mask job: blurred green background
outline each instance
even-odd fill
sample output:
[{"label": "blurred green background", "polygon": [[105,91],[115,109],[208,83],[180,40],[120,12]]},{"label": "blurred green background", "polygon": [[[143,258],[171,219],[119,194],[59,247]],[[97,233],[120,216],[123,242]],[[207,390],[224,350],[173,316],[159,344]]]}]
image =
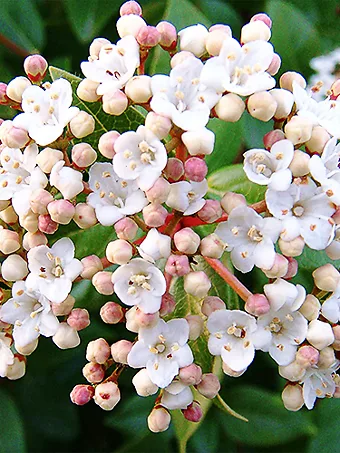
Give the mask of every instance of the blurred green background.
[{"label": "blurred green background", "polygon": [[[178,450],[174,426],[164,433],[155,435],[149,432],[146,425],[146,418],[153,404],[153,398],[140,398],[135,395],[131,382],[132,372],[128,371],[121,382],[122,400],[112,412],[106,413],[94,404],[80,407],[70,404],[69,393],[74,385],[85,382],[81,370],[85,363],[85,347],[88,341],[102,336],[112,342],[126,335],[121,327],[109,327],[100,322],[98,315],[100,306],[110,298],[98,295],[87,281],[76,285],[73,292],[77,300],[76,306],[89,308],[92,318],[91,326],[81,333],[82,345],[75,350],[61,351],[48,339],[41,338],[39,347],[29,359],[26,376],[15,383],[0,378],[0,452],[173,452]],[[241,378],[224,378],[222,395],[231,407],[250,419],[248,424],[226,415],[213,405],[206,418],[188,442],[187,451],[195,453],[233,452],[286,452],[327,453],[340,451],[339,418],[340,401],[334,400],[319,400],[314,411],[303,410],[297,413],[290,413],[283,408],[280,397],[284,381],[278,374],[276,364],[266,355],[259,352],[254,363]],[[94,37],[103,36],[114,42],[118,39],[115,26],[121,1],[109,0],[0,0],[0,80],[7,82],[17,75],[23,75],[22,61],[27,54],[41,52],[50,64],[80,75],[79,63],[87,58],[89,44]],[[208,26],[217,23],[229,24],[238,39],[241,27],[257,12],[267,12],[273,20],[272,42],[282,59],[282,67],[278,75],[287,70],[299,71],[308,78],[312,72],[308,64],[312,57],[329,52],[339,46],[340,2],[334,0],[248,1],[198,0],[194,2],[187,0],[150,1],[144,0],[142,4],[145,20],[152,25],[165,18],[180,28],[199,22]],[[261,146],[261,137],[271,126],[246,118],[235,125],[211,124],[217,135],[217,151],[211,163],[211,170],[233,162],[241,146]],[[104,246],[108,236],[106,228],[98,227],[91,237],[82,233],[75,237],[78,257],[97,252]],[[160,72],[168,72],[167,60],[162,50],[157,50],[149,57],[148,68]],[[319,254],[305,257],[305,269],[311,270],[318,265]],[[222,154],[226,139],[229,144],[229,154],[220,159],[214,159]],[[10,118],[14,112],[1,108],[0,116]],[[248,277],[256,282],[260,292],[258,273]]]}]

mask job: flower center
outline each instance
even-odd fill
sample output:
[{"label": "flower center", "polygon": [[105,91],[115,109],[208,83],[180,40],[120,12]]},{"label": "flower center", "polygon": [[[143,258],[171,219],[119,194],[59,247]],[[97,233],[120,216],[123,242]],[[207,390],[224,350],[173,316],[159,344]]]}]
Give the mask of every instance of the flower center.
[{"label": "flower center", "polygon": [[145,164],[149,164],[151,161],[155,160],[155,156],[156,150],[155,148],[150,146],[146,141],[141,141],[138,146],[140,150],[141,153],[140,158],[141,163]]},{"label": "flower center", "polygon": [[227,329],[227,333],[230,335],[232,335],[238,338],[245,338],[246,334],[246,328],[243,326],[238,326],[234,323]]},{"label": "flower center", "polygon": [[304,210],[303,206],[299,205],[295,205],[293,209],[293,213],[296,217],[300,217],[304,214]]},{"label": "flower center", "polygon": [[269,330],[273,333],[278,333],[282,330],[283,326],[281,320],[277,317],[274,317],[269,325]]},{"label": "flower center", "polygon": [[135,274],[130,277],[129,285],[128,294],[133,295],[137,293],[138,288],[144,289],[145,290],[150,291],[152,288],[148,280],[150,280],[150,275],[140,274]]},{"label": "flower center", "polygon": [[247,234],[250,239],[254,242],[261,242],[263,238],[263,236],[261,232],[257,229],[255,225],[254,225],[249,229]]}]

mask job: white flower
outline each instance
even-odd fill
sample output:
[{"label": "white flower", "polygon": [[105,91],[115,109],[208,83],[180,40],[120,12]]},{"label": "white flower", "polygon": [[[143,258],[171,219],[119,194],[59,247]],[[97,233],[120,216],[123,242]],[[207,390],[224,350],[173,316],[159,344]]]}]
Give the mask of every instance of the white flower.
[{"label": "white flower", "polygon": [[261,40],[249,42],[242,46],[233,38],[227,37],[224,42],[220,52],[219,56],[211,58],[207,61],[202,72],[201,80],[207,87],[212,87],[218,92],[222,93],[226,91],[238,94],[242,96],[248,96],[256,92],[268,90],[275,86],[275,80],[266,72],[273,58],[274,54],[273,46],[269,43]]},{"label": "white flower", "polygon": [[165,148],[161,141],[154,135],[152,131],[143,126],[139,126],[136,132],[130,131],[123,134],[117,139],[114,146],[116,154],[113,158],[113,168],[119,177],[129,180],[136,180],[140,189],[145,191],[150,189],[161,174],[167,162],[167,153]]},{"label": "white flower", "polygon": [[340,204],[340,171],[339,167],[340,159],[340,144],[336,145],[336,138],[332,138],[325,146],[321,157],[317,155],[313,155],[309,161],[309,166],[312,177],[321,184],[323,190],[332,202],[338,205]]},{"label": "white flower", "polygon": [[239,310],[226,310],[222,309],[213,312],[209,317],[207,323],[207,328],[210,334],[208,342],[208,348],[210,353],[216,356],[221,355],[223,362],[234,371],[238,372],[246,369],[254,359],[256,349],[264,344],[268,341],[268,335],[266,331],[261,332],[257,332],[257,325],[254,317]]},{"label": "white flower", "polygon": [[160,404],[170,410],[182,409],[186,409],[193,401],[193,395],[190,387],[185,385],[181,382],[177,380],[173,380],[169,386],[165,388],[161,400]]},{"label": "white flower", "polygon": [[293,82],[293,92],[298,115],[308,118],[312,121],[314,126],[319,125],[323,127],[333,136],[340,139],[340,103],[339,101],[327,99],[319,102],[311,98],[303,88],[295,82]]},{"label": "white flower", "polygon": [[12,290],[12,298],[7,301],[0,309],[0,318],[1,320],[14,325],[13,336],[16,346],[24,347],[35,340],[41,335],[48,337],[53,336],[58,329],[59,321],[53,313],[51,307],[50,301],[44,296],[38,292],[27,292],[24,281],[19,281],[14,283]]},{"label": "white flower", "polygon": [[170,236],[164,235],[158,232],[157,228],[152,228],[148,233],[146,237],[143,241],[139,247],[137,247],[139,253],[144,259],[153,263],[158,260],[162,258],[168,258],[171,253],[171,240]]},{"label": "white flower", "polygon": [[10,348],[11,344],[11,337],[7,336],[5,332],[0,332],[0,377],[5,377],[7,374],[7,367],[14,364],[14,355],[11,350]]},{"label": "white flower", "polygon": [[340,287],[339,285],[334,293],[323,302],[321,312],[324,317],[328,320],[333,323],[338,323],[340,320]]},{"label": "white flower", "polygon": [[60,303],[66,299],[72,288],[72,283],[75,279],[82,271],[83,267],[80,261],[74,258],[74,243],[68,238],[62,238],[53,244],[51,248],[44,245],[34,247],[27,253],[29,271],[31,272],[26,279],[26,287],[29,292],[38,291],[53,303]]},{"label": "white flower", "polygon": [[65,161],[61,160],[56,163],[53,167],[51,171],[50,178],[50,184],[58,189],[62,194],[65,199],[71,199],[73,198],[83,191],[84,188],[82,178],[82,173],[71,168],[65,166]]},{"label": "white flower", "polygon": [[86,78],[100,84],[97,90],[98,96],[108,92],[113,93],[124,87],[128,80],[132,78],[136,69],[140,65],[139,52],[139,45],[134,37],[131,35],[123,38],[115,44],[106,44],[101,48],[98,59],[89,58],[90,62],[81,62],[81,69]]},{"label": "white flower", "polygon": [[160,319],[157,325],[151,328],[140,328],[138,336],[138,340],[132,348],[128,356],[128,365],[134,368],[142,368],[146,367],[151,381],[161,388],[167,387],[178,373],[180,368],[190,365],[193,361],[193,355],[191,350],[187,343],[189,336],[189,325],[185,319],[176,319],[166,322]]},{"label": "white flower", "polygon": [[[313,93],[313,97],[320,102],[323,98],[327,96],[327,92],[330,88],[332,84],[336,81],[338,72],[337,69],[340,62],[340,49],[338,48],[326,55],[322,55],[318,57],[314,58],[310,61],[310,65],[317,73],[310,78],[310,86],[318,86],[318,91]],[[322,86],[319,85],[320,81],[322,82]]]},{"label": "white flower", "polygon": [[282,229],[281,222],[273,218],[263,218],[252,209],[246,206],[238,206],[231,211],[227,222],[223,222],[216,228],[215,232],[226,244],[226,250],[231,252],[231,259],[235,267],[243,273],[249,272],[255,266],[265,269],[269,269],[273,266],[275,258],[275,251],[274,244],[277,240]]},{"label": "white flower", "polygon": [[115,292],[122,302],[129,306],[137,305],[145,313],[154,313],[159,310],[161,303],[162,296],[165,292],[166,288],[166,282],[163,274],[157,267],[141,258],[136,258],[131,260],[128,264],[120,266],[112,275],[112,280]]},{"label": "white flower", "polygon": [[196,57],[201,57],[206,51],[205,43],[209,33],[206,27],[200,24],[187,27],[183,29],[178,32],[178,36],[180,37],[180,49],[183,51],[188,51],[193,53]]},{"label": "white flower", "polygon": [[338,226],[335,229],[335,235],[333,241],[329,244],[325,250],[327,254],[327,256],[333,260],[337,260],[340,259],[340,225],[336,225]]},{"label": "white flower", "polygon": [[336,387],[335,382],[333,378],[335,376],[335,372],[339,367],[340,363],[338,360],[329,368],[319,368],[316,366],[310,367],[306,372],[302,381],[303,385],[303,393],[304,401],[306,406],[309,410],[313,408],[316,398],[332,397],[335,391]]},{"label": "white flower", "polygon": [[206,179],[201,182],[183,181],[171,184],[169,194],[166,203],[169,207],[181,212],[183,212],[183,215],[191,215],[200,210],[204,206],[205,202],[203,198],[207,191],[208,187]]},{"label": "white flower", "polygon": [[132,215],[142,210],[148,203],[144,193],[139,189],[136,181],[127,181],[118,177],[114,171],[112,164],[106,163],[96,163],[90,168],[89,175],[89,185],[93,192],[87,197],[87,203],[95,209],[97,219],[103,225],[107,226],[112,225],[119,220],[127,215]]},{"label": "white flower", "polygon": [[162,75],[156,75],[151,78],[151,88],[153,95],[150,105],[153,111],[158,114],[162,115],[171,119],[174,124],[186,131],[200,129],[204,127],[208,122],[211,108],[216,104],[220,97],[215,90],[208,88],[200,82],[200,75],[204,64],[198,59],[193,57],[187,59],[171,70],[170,76]]},{"label": "white flower", "polygon": [[24,215],[30,210],[30,196],[35,189],[46,187],[48,181],[45,175],[36,164],[36,158],[38,154],[38,148],[36,144],[31,144],[25,148],[24,153],[19,149],[5,147],[1,152],[0,157],[2,167],[0,167],[0,200],[8,200],[12,199],[13,206],[18,215]]},{"label": "white flower", "polygon": [[292,171],[288,168],[294,156],[294,145],[288,140],[282,140],[275,143],[274,144],[269,151],[261,149],[253,149],[244,153],[244,170],[249,180],[260,185],[268,185],[269,188],[274,190],[283,191],[288,189],[292,180]]},{"label": "white flower", "polygon": [[264,292],[270,304],[271,309],[275,311],[280,310],[283,306],[288,307],[293,311],[299,310],[304,301],[306,296],[306,292],[305,288],[301,285],[297,284],[297,285],[292,284],[281,278],[278,278],[272,283],[264,285]]},{"label": "white flower", "polygon": [[269,189],[266,191],[266,201],[268,209],[273,216],[284,221],[281,236],[284,241],[290,241],[301,235],[307,245],[311,248],[317,250],[321,250],[325,249],[332,239],[334,235],[334,223],[331,217],[335,211],[335,206],[315,183],[310,178],[302,181],[297,180],[291,184],[287,191],[283,192],[279,192]]},{"label": "white flower", "polygon": [[14,126],[27,130],[29,135],[38,145],[45,146],[52,143],[62,135],[65,126],[76,116],[79,111],[78,107],[71,107],[72,101],[72,88],[70,83],[66,80],[61,78],[48,85],[43,89],[37,86],[31,86],[26,89],[22,96],[22,108],[24,113],[17,115],[13,121]]}]

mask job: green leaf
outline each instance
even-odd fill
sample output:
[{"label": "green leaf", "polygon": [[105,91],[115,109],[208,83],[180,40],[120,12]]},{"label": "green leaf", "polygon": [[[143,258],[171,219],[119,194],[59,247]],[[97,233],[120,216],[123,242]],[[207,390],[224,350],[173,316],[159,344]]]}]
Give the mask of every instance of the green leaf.
[{"label": "green leaf", "polygon": [[242,146],[243,138],[243,134],[242,119],[235,123],[227,123],[216,118],[209,120],[207,127],[215,133],[215,144],[213,153],[205,158],[210,173],[220,168],[232,164],[240,151]]},{"label": "green leaf", "polygon": [[82,79],[61,69],[53,67],[49,67],[49,69],[52,80],[63,78],[70,82],[72,86],[74,100],[73,105],[78,107],[83,110],[92,115],[95,121],[95,130],[90,136],[86,137],[87,143],[96,148],[101,135],[110,130],[116,130],[121,133],[131,130],[136,130],[140,124],[144,124],[144,117],[141,112],[134,107],[129,107],[122,115],[118,116],[108,115],[103,111],[101,102],[89,103],[79,99],[76,94],[76,90],[78,85]]},{"label": "green leaf", "polygon": [[[282,60],[281,72],[294,69],[294,70],[302,73],[310,73],[309,60],[320,52],[320,37],[318,31],[313,24],[305,15],[304,11],[285,1],[275,0],[268,0],[265,11],[271,18],[273,22],[272,29],[272,37],[271,42]],[[295,45],[287,45],[288,41]]]},{"label": "green leaf", "polygon": [[72,29],[81,43],[86,43],[98,35],[105,25],[110,21],[112,17],[118,11],[119,2],[116,3],[111,0],[82,0],[80,7],[79,0],[64,0],[64,4],[69,23]]},{"label": "green leaf", "polygon": [[228,3],[218,0],[198,0],[197,3],[195,2],[200,9],[209,19],[213,24],[217,21],[222,24],[226,24],[230,26],[232,30],[234,36],[238,36],[240,32],[241,27],[243,20],[238,12]]},{"label": "green leaf", "polygon": [[337,399],[332,399],[326,400],[327,399],[320,401],[316,408],[314,409],[317,423],[319,429],[316,436],[314,436],[310,443],[307,453],[324,453],[337,452],[339,448],[339,421],[338,416],[340,408],[340,401]]},{"label": "green leaf", "polygon": [[32,0],[22,0],[18,1],[8,0],[1,0],[0,5],[0,26],[1,34],[15,46],[20,47],[14,50],[14,52],[23,55],[28,52],[35,53],[42,49],[45,43],[45,33],[43,21],[36,7],[36,2]]},{"label": "green leaf", "polygon": [[244,137],[245,143],[246,148],[249,149],[254,148],[258,148],[263,149],[264,145],[263,142],[263,138],[265,134],[273,129],[273,121],[264,122],[252,117],[249,113],[243,115],[242,120],[243,118],[242,126],[243,124],[243,129],[240,135]]},{"label": "green leaf", "polygon": [[228,191],[240,193],[244,195],[250,204],[257,202],[264,199],[264,195],[266,190],[266,186],[261,186],[249,181],[243,170],[243,164],[238,164],[222,168],[212,174],[208,178],[208,194],[209,194],[221,197]]},{"label": "green leaf", "polygon": [[11,396],[6,392],[4,388],[0,388],[0,417],[1,421],[0,436],[0,453],[6,453],[10,452],[21,453],[25,453],[26,450],[25,445],[25,437],[23,424],[21,416]]},{"label": "green leaf", "polygon": [[226,422],[224,416],[221,418],[222,426],[226,434],[233,440],[249,445],[261,447],[266,447],[278,445],[286,443],[301,436],[310,436],[316,434],[316,428],[309,413],[302,411],[294,413],[286,410],[279,396],[266,390],[255,387],[247,386],[240,386],[224,393],[224,398],[236,411],[241,413],[249,419],[249,424],[230,416]]}]

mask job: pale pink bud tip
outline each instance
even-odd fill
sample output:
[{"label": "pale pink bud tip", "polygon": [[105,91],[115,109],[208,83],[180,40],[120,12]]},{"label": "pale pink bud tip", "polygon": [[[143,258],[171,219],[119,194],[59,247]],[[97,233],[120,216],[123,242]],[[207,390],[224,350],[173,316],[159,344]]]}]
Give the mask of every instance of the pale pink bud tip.
[{"label": "pale pink bud tip", "polygon": [[264,135],[263,140],[264,145],[267,150],[270,150],[274,143],[279,142],[277,141],[284,140],[285,138],[285,136],[282,130],[277,129],[269,132]]},{"label": "pale pink bud tip", "polygon": [[47,234],[54,234],[57,230],[59,225],[54,221],[52,219],[47,213],[46,215],[40,215],[38,219],[38,227],[41,232]]},{"label": "pale pink bud tip", "polygon": [[213,223],[222,216],[222,209],[220,201],[216,200],[214,200],[208,199],[210,200],[206,200],[205,204],[202,209],[199,210],[197,214],[199,218],[203,221],[207,223]]},{"label": "pale pink bud tip", "polygon": [[318,350],[312,346],[308,345],[307,345],[300,347],[296,354],[296,362],[301,366],[305,368],[316,365],[318,362],[320,354]]},{"label": "pale pink bud tip", "polygon": [[156,27],[151,26],[147,25],[140,28],[136,37],[137,41],[140,45],[141,46],[146,48],[150,48],[154,47],[160,42],[161,36],[159,32],[156,28]]},{"label": "pale pink bud tip", "polygon": [[213,399],[217,395],[220,390],[221,385],[218,378],[215,374],[211,373],[206,373],[208,374],[203,374],[201,382],[196,387],[199,392],[200,393],[204,396],[209,399]]},{"label": "pale pink bud tip", "polygon": [[183,409],[182,412],[184,416],[188,421],[195,422],[199,422],[203,416],[203,412],[198,402],[194,401],[194,402],[190,404],[187,408],[188,409]]},{"label": "pale pink bud tip", "polygon": [[196,157],[192,157],[188,159],[187,159],[184,165],[185,173],[186,178],[190,181],[200,182],[203,181],[208,172],[208,168],[204,160]]},{"label": "pale pink bud tip", "polygon": [[24,62],[24,68],[25,72],[30,80],[35,83],[41,82],[45,76],[47,71],[48,65],[47,61],[40,55],[31,55],[26,58]]},{"label": "pale pink bud tip", "polygon": [[86,358],[88,361],[95,362],[100,364],[104,364],[108,359],[110,357],[111,353],[110,347],[106,340],[102,338],[100,338],[93,341],[89,342],[86,352]]},{"label": "pale pink bud tip", "polygon": [[169,158],[166,166],[164,170],[163,169],[164,173],[170,181],[170,182],[177,181],[183,176],[184,172],[184,168],[183,164],[180,159],[174,158]]},{"label": "pale pink bud tip", "polygon": [[252,294],[247,300],[245,305],[245,309],[248,313],[253,315],[256,316],[260,316],[265,314],[268,313],[270,309],[270,305],[268,299],[262,294]]},{"label": "pale pink bud tip", "polygon": [[174,25],[169,22],[165,21],[161,21],[163,22],[158,23],[156,27],[159,32],[161,36],[160,42],[159,43],[165,50],[170,51],[174,50],[176,49],[177,41],[177,31]]},{"label": "pale pink bud tip", "polygon": [[185,275],[189,273],[190,271],[190,266],[188,257],[185,255],[170,255],[166,263],[165,270],[166,272],[172,276],[175,276],[180,277]]},{"label": "pale pink bud tip", "polygon": [[124,316],[124,311],[122,307],[117,303],[112,301],[110,301],[101,307],[100,312],[100,316],[103,321],[104,322],[108,324],[116,324],[123,320]]},{"label": "pale pink bud tip", "polygon": [[179,377],[181,382],[185,385],[196,385],[200,383],[202,378],[202,371],[201,367],[193,363],[191,365],[181,368],[179,372]]},{"label": "pale pink bud tip", "polygon": [[71,401],[75,404],[80,405],[84,405],[88,403],[93,397],[95,392],[94,387],[93,387],[89,385],[76,385],[73,389],[70,395]]},{"label": "pale pink bud tip", "polygon": [[69,325],[73,328],[78,331],[82,330],[89,326],[90,322],[89,314],[87,310],[82,308],[77,308],[72,310],[67,320],[68,325]]},{"label": "pale pink bud tip", "polygon": [[7,84],[0,82],[0,105],[5,105],[9,103],[10,102],[8,97],[6,93],[7,89]]},{"label": "pale pink bud tip", "polygon": [[262,21],[263,22],[270,28],[272,27],[272,21],[268,15],[264,13],[257,13],[259,14],[255,14],[250,20],[250,22],[258,21]]},{"label": "pale pink bud tip", "polygon": [[225,309],[226,307],[225,302],[224,304],[223,300],[216,296],[208,296],[204,298],[201,310],[204,315],[208,317],[212,313],[217,310]]},{"label": "pale pink bud tip", "polygon": [[142,9],[140,5],[135,1],[127,1],[121,6],[120,11],[120,16],[126,15],[133,14],[137,15],[142,16]]}]

